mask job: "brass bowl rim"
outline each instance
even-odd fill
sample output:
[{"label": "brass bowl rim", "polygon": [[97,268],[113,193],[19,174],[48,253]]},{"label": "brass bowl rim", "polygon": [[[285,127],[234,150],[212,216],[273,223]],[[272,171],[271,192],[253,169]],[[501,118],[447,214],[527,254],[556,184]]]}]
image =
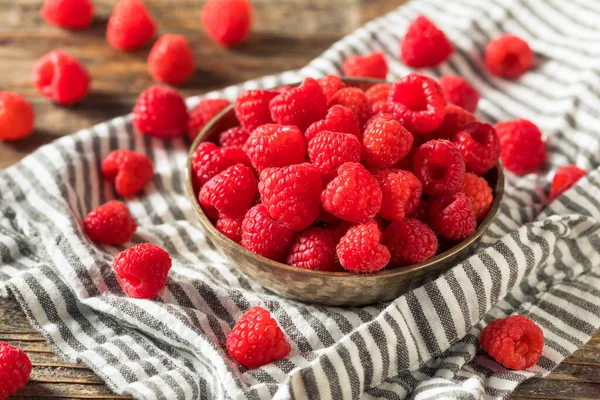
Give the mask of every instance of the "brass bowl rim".
[{"label": "brass bowl rim", "polygon": [[[185,177],[187,193],[195,212],[202,223],[201,225],[213,235],[219,236],[221,240],[227,240],[241,252],[250,257],[267,264],[277,270],[288,272],[301,273],[314,276],[355,279],[362,279],[364,274],[359,274],[348,271],[339,272],[319,271],[299,268],[266,258],[248,250],[221,233],[216,228],[202,209],[195,194],[192,181],[192,156],[198,145],[203,141],[204,137],[221,118],[232,110],[235,105],[231,104],[223,110],[207,123],[193,141],[188,154]],[[494,190],[494,201],[487,216],[478,226],[475,232],[466,239],[440,254],[423,262],[408,266],[382,270],[368,274],[372,277],[397,277],[438,265],[476,242],[489,227],[499,211],[504,192],[505,178],[503,168],[499,160],[495,167],[497,171],[497,180]],[[368,78],[356,78],[341,76],[342,80],[346,82],[365,83],[390,83],[383,80]],[[294,86],[300,83],[288,85]]]}]

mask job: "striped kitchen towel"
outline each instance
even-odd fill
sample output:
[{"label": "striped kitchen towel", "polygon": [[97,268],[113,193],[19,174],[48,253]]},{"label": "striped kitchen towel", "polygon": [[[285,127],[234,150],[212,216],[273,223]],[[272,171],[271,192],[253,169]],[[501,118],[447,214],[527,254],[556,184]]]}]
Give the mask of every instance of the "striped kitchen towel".
[{"label": "striped kitchen towel", "polygon": [[[65,359],[91,367],[116,393],[133,395],[136,399],[399,399],[411,396],[417,399],[506,397],[522,380],[545,375],[590,338],[600,326],[600,169],[600,28],[600,3],[583,0],[418,0],[368,24],[342,40],[303,69],[249,82],[207,96],[234,98],[242,90],[291,83],[304,77],[338,73],[345,57],[377,50],[386,52],[393,79],[410,72],[398,59],[398,42],[411,19],[423,13],[441,27],[457,47],[452,57],[440,67],[423,71],[433,76],[451,73],[462,75],[481,92],[480,118],[492,122],[522,117],[534,121],[545,133],[549,151],[545,170],[520,178],[509,174],[501,212],[474,254],[437,279],[389,303],[357,308],[322,307],[281,299],[239,273],[236,266],[224,259],[201,231],[183,187],[187,147],[183,140],[161,141],[133,132],[130,117],[117,118],[43,147],[0,175],[0,294],[15,296],[32,323]],[[99,166],[102,158],[115,148],[143,151],[153,160],[157,174],[141,195],[126,201],[139,226],[133,242],[153,242],[168,250],[174,261],[166,289],[153,301],[128,299],[119,287],[111,266],[114,255],[125,247],[97,246],[82,233],[81,222],[88,211],[115,197],[112,187],[102,179]],[[237,319],[254,304],[270,309],[292,345],[289,357],[255,370],[246,370],[227,356],[224,340]],[[527,315],[544,330],[545,347],[539,363],[527,371],[507,371],[483,353],[477,344],[480,332],[490,321],[515,313]],[[524,37],[536,52],[537,66],[518,81],[506,81],[488,75],[480,63],[485,43],[506,31]],[[546,193],[556,167],[573,163],[591,172],[574,187],[549,205]]]}]

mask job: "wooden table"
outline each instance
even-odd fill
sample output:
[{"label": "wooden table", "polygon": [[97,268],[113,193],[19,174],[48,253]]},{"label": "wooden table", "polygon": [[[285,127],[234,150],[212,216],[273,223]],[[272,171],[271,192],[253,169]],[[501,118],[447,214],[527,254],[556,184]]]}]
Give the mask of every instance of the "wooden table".
[{"label": "wooden table", "polygon": [[[33,103],[36,114],[36,131],[28,139],[12,144],[0,144],[0,169],[9,166],[40,146],[62,136],[130,111],[138,94],[153,82],[146,72],[146,59],[149,47],[133,53],[118,52],[108,46],[104,37],[106,21],[116,0],[96,0],[96,19],[90,29],[76,33],[56,29],[45,24],[38,13],[42,0],[0,0],[0,89],[15,91],[24,95]],[[189,40],[199,64],[197,73],[181,90],[186,96],[200,93],[253,78],[302,66],[325,50],[339,38],[367,21],[400,5],[405,0],[253,0],[255,7],[255,23],[253,32],[247,43],[234,50],[226,50],[216,47],[203,33],[198,19],[203,0],[146,0],[150,10],[158,19],[160,32],[184,33]],[[11,299],[0,299],[0,341],[6,341],[25,350],[33,362],[34,368],[30,383],[15,398],[22,399],[71,398],[76,399],[124,399],[129,397],[112,394],[95,374],[85,367],[69,365],[55,355],[42,337],[32,329],[16,302]],[[597,399],[600,395],[600,333],[561,365],[547,379],[534,379],[522,384],[512,398],[575,399]],[[57,106],[39,96],[30,83],[30,72],[33,61],[54,48],[60,48],[81,59],[93,77],[92,90],[89,96],[78,105],[68,108]]]}]

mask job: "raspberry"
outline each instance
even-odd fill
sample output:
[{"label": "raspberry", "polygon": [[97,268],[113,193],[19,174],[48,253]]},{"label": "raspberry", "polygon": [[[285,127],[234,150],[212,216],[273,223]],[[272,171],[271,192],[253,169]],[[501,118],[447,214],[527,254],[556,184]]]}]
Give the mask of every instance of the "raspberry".
[{"label": "raspberry", "polygon": [[90,78],[86,69],[77,59],[59,50],[54,50],[44,55],[34,64],[32,78],[34,85],[41,94],[55,102],[64,105],[70,105],[82,99],[87,94],[90,82]]},{"label": "raspberry", "polygon": [[388,66],[384,54],[381,52],[376,51],[364,56],[359,56],[357,55],[348,57],[343,64],[343,71],[344,75],[352,77],[367,77],[379,79],[385,79],[388,72]]},{"label": "raspberry", "polygon": [[156,296],[166,284],[169,271],[171,268],[172,262],[168,253],[157,245],[146,243],[141,244],[137,244],[117,254],[113,262],[113,267],[116,273],[118,281],[125,292],[128,296],[133,298],[150,299]]},{"label": "raspberry", "polygon": [[463,156],[466,168],[478,175],[482,175],[493,167],[497,162],[500,156],[501,150],[500,141],[495,130],[491,125],[477,122],[473,122],[454,134],[452,140]]},{"label": "raspberry", "polygon": [[280,86],[272,90],[280,94],[283,93],[284,93],[292,89],[292,87],[291,86],[283,85],[285,86]]},{"label": "raspberry", "polygon": [[154,172],[152,162],[148,157],[143,154],[125,150],[114,150],[102,161],[101,168],[104,178],[114,185],[117,192],[120,196],[125,197],[132,196],[139,192],[152,179]]},{"label": "raspberry", "polygon": [[34,127],[35,116],[31,104],[23,97],[16,93],[5,91],[0,91],[0,141],[11,141],[21,139],[30,135]]},{"label": "raspberry", "polygon": [[0,342],[0,399],[4,399],[15,394],[16,392],[24,387],[28,381],[31,373],[32,367],[31,361],[23,351],[4,342]]},{"label": "raspberry", "polygon": [[199,193],[198,199],[204,210],[208,216],[214,219],[221,217],[242,217],[250,207],[257,192],[257,181],[251,168],[242,164],[237,164],[216,175],[203,185]]},{"label": "raspberry", "polygon": [[429,220],[432,228],[445,238],[456,241],[460,241],[468,237],[475,232],[476,226],[476,217],[473,205],[469,198],[463,192],[457,192],[452,194],[434,198],[431,203],[429,213]]},{"label": "raspberry", "polygon": [[295,238],[288,256],[286,263],[290,265],[311,270],[328,271],[333,271],[337,270],[336,259],[336,249],[337,239],[334,230],[314,227],[303,232]]},{"label": "raspberry", "polygon": [[373,218],[380,211],[382,202],[382,191],[375,177],[368,172],[361,164],[348,162],[339,167],[337,173],[337,177],[328,184],[320,196],[325,210],[338,217],[346,221],[359,223],[360,222],[365,222]]},{"label": "raspberry", "polygon": [[264,124],[272,123],[273,121],[270,111],[269,106],[271,100],[279,94],[275,91],[258,89],[256,90],[250,90],[243,92],[237,97],[234,108],[237,119],[238,119],[243,127],[250,131]]},{"label": "raspberry", "polygon": [[241,236],[242,232],[241,229],[243,217],[239,217],[233,218],[225,217],[217,220],[215,225],[217,229],[224,235],[233,241],[237,243],[241,243]]},{"label": "raspberry", "polygon": [[244,41],[249,34],[252,23],[253,15],[253,11],[251,3],[247,0],[210,0],[205,5],[202,11],[201,20],[203,26],[207,34],[218,44],[227,47],[232,47],[237,45]]},{"label": "raspberry", "polygon": [[362,156],[365,163],[370,167],[387,168],[392,167],[408,154],[411,149],[413,141],[413,136],[399,122],[385,118],[379,117],[371,120],[366,127],[363,134],[363,149]]},{"label": "raspberry", "polygon": [[328,75],[323,78],[321,78],[318,82],[323,91],[326,98],[327,104],[329,104],[334,94],[341,89],[345,88],[346,86],[339,76],[333,75]]},{"label": "raspberry", "polygon": [[141,47],[155,36],[156,29],[156,25],[151,15],[142,0],[120,0],[114,8],[108,22],[106,32],[106,38],[110,45],[116,49],[126,51],[135,50]]},{"label": "raspberry", "polygon": [[430,201],[422,197],[416,208],[412,212],[407,214],[406,218],[416,219],[426,224],[430,223],[429,222],[429,215]]},{"label": "raspberry", "polygon": [[395,221],[403,219],[406,215],[412,212],[419,204],[422,193],[422,183],[410,172],[397,169],[375,170],[374,175],[377,179],[383,193],[381,210],[379,216],[389,221]]},{"label": "raspberry", "polygon": [[445,140],[432,140],[421,145],[415,154],[413,160],[413,172],[423,184],[424,192],[431,195],[441,195],[450,194],[454,192],[459,188],[463,181],[465,172],[465,164],[462,156],[460,152],[453,143]]},{"label": "raspberry", "polygon": [[475,116],[464,109],[451,103],[448,103],[445,108],[445,115],[441,126],[434,131],[423,135],[430,139],[445,139],[450,140],[454,134],[469,124],[477,121]]},{"label": "raspberry", "polygon": [[130,241],[137,228],[137,224],[131,215],[126,205],[119,201],[114,200],[106,203],[96,208],[87,214],[83,222],[83,226],[86,234],[92,241],[99,243],[111,245],[119,245]]},{"label": "raspberry", "polygon": [[301,85],[283,93],[274,98],[270,103],[270,109],[273,120],[284,125],[295,125],[303,132],[314,122],[324,118],[327,113],[327,102],[322,90],[317,81],[311,78],[306,78]]},{"label": "raspberry", "polygon": [[312,164],[305,163],[279,168],[268,168],[263,170],[260,175],[259,190],[262,202],[266,207],[271,217],[290,229],[299,232],[309,227],[319,216],[320,206],[320,195],[322,188],[322,180],[319,172]]},{"label": "raspberry", "polygon": [[215,99],[202,99],[189,113],[188,127],[187,128],[188,136],[193,140],[208,123],[216,116],[231,104],[228,100],[221,98]]},{"label": "raspberry", "polygon": [[512,79],[522,76],[527,70],[531,68],[533,61],[533,53],[527,42],[516,36],[512,35],[504,34],[492,40],[487,44],[485,52],[485,59],[486,65],[490,73],[497,76]]},{"label": "raspberry", "polygon": [[385,83],[380,83],[372,86],[364,92],[371,106],[381,101],[387,101],[390,89],[391,89],[391,84]]},{"label": "raspberry", "polygon": [[41,9],[41,14],[44,20],[49,24],[68,29],[80,29],[87,28],[92,22],[94,11],[94,7],[91,0],[45,0]]},{"label": "raspberry", "polygon": [[444,120],[445,112],[446,100],[440,86],[431,78],[415,73],[411,73],[393,83],[389,93],[389,101],[392,102],[391,109],[392,114],[411,132],[425,134],[433,131],[439,128]]},{"label": "raspberry", "polygon": [[351,227],[340,240],[336,248],[336,252],[342,266],[348,270],[357,273],[367,273],[379,271],[387,265],[390,260],[390,252],[384,245],[380,244],[382,234],[379,227],[376,222],[371,221]]},{"label": "raspberry", "polygon": [[204,142],[199,144],[192,156],[192,169],[196,187],[200,187],[217,174],[234,165],[239,164],[244,164],[249,166],[250,162],[243,150],[236,148],[219,148],[214,143]]},{"label": "raspberry", "polygon": [[563,166],[558,169],[555,174],[552,182],[550,194],[550,200],[553,200],[569,189],[582,178],[587,175],[587,171],[581,169],[574,165],[570,165],[566,166]]},{"label": "raspberry", "polygon": [[242,234],[241,245],[251,251],[264,257],[277,261],[282,260],[287,254],[292,242],[294,232],[270,217],[265,205],[259,204],[250,209],[246,214],[242,223]]},{"label": "raspberry", "polygon": [[[327,211],[321,206],[320,212],[319,215],[318,220],[322,222],[328,226],[336,226],[343,222],[342,220]],[[343,235],[338,235],[340,236],[336,236],[338,239]]]},{"label": "raspberry", "polygon": [[140,94],[133,109],[133,124],[137,129],[143,133],[163,139],[169,139],[183,135],[188,129],[188,112],[184,101],[182,97],[175,89],[165,86],[154,85],[147,89]]},{"label": "raspberry", "polygon": [[454,75],[444,75],[439,80],[439,84],[442,89],[445,96],[448,101],[472,113],[477,109],[477,105],[480,98],[479,93],[462,77]]},{"label": "raspberry", "polygon": [[353,111],[340,105],[334,105],[329,109],[325,118],[315,122],[307,128],[304,134],[307,142],[313,139],[320,131],[328,131],[344,133],[355,135],[356,137],[360,138],[360,124]]},{"label": "raspberry", "polygon": [[219,138],[219,142],[220,146],[225,147],[229,147],[242,148],[248,139],[250,135],[249,131],[241,127],[233,127],[222,133]]},{"label": "raspberry", "polygon": [[501,159],[505,168],[514,173],[520,175],[528,174],[536,171],[542,167],[545,162],[545,143],[542,138],[542,134],[536,125],[529,121],[524,119],[518,119],[513,121],[502,122],[495,125],[496,131],[501,143]]},{"label": "raspberry", "polygon": [[268,310],[261,307],[255,306],[249,310],[239,319],[226,339],[226,346],[230,356],[243,365],[249,368],[256,368],[280,359],[285,357],[289,354],[291,347],[285,338],[284,334],[278,325],[276,320],[272,318]]},{"label": "raspberry", "polygon": [[148,66],[150,75],[157,81],[174,85],[179,84],[183,82],[192,75],[195,69],[195,62],[193,53],[186,39],[183,35],[171,34],[165,34],[159,38],[150,51],[148,58]]},{"label": "raspberry", "polygon": [[393,222],[384,230],[384,236],[383,243],[389,250],[391,254],[391,263],[397,266],[406,266],[426,261],[436,255],[438,248],[438,241],[436,236],[429,226],[416,219],[408,218]]},{"label": "raspberry", "polygon": [[482,348],[493,358],[499,363],[508,368],[518,370],[523,370],[531,367],[536,364],[541,357],[544,345],[544,337],[543,332],[533,321],[526,317],[518,315],[514,315],[503,319],[497,319],[485,327],[482,332],[479,340]]},{"label": "raspberry", "polygon": [[418,15],[410,24],[405,35],[400,44],[401,58],[406,65],[417,68],[428,67],[433,67],[447,60],[454,51],[454,47],[443,32],[436,25],[423,15]]},{"label": "raspberry", "polygon": [[261,126],[254,130],[244,146],[246,152],[253,165],[259,172],[263,169],[269,167],[282,167],[303,162],[305,158],[306,148],[302,134],[296,126],[289,126],[273,124],[267,124]]},{"label": "raspberry", "polygon": [[369,102],[365,94],[361,89],[354,87],[347,87],[339,90],[333,95],[329,104],[331,106],[338,104],[351,109],[358,119],[361,126],[363,126],[373,115]]},{"label": "raspberry", "polygon": [[472,202],[478,224],[486,217],[490,209],[494,199],[492,190],[486,180],[471,173],[466,173],[464,179],[463,183],[460,188],[459,191],[465,194]]},{"label": "raspberry", "polygon": [[310,161],[320,172],[325,182],[328,182],[336,176],[338,167],[347,162],[360,163],[361,151],[361,144],[357,137],[353,135],[342,133],[326,131],[322,131],[308,143],[308,153]]}]

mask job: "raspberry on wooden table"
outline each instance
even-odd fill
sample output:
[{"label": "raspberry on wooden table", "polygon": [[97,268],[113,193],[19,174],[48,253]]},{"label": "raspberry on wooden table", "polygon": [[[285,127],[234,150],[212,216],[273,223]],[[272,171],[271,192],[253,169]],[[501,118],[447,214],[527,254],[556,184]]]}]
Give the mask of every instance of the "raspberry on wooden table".
[{"label": "raspberry on wooden table", "polygon": [[289,354],[291,347],[286,340],[283,332],[275,319],[271,317],[269,311],[256,305],[246,312],[237,322],[227,337],[226,342],[227,349],[231,357],[241,364],[249,368],[256,368],[261,366],[283,358]]},{"label": "raspberry on wooden table", "polygon": [[232,47],[238,45],[246,39],[250,31],[253,17],[253,10],[252,5],[249,0],[209,0],[202,9],[201,20],[203,26],[207,34],[217,43],[226,47]]},{"label": "raspberry on wooden table", "polygon": [[533,321],[526,317],[518,315],[514,315],[503,319],[497,319],[486,326],[482,331],[479,341],[483,349],[494,359],[499,363],[508,368],[516,370],[523,370],[531,367],[537,363],[541,357],[544,345],[544,335],[542,330]]},{"label": "raspberry on wooden table", "polygon": [[533,61],[533,53],[527,42],[514,35],[504,34],[492,40],[487,44],[485,52],[485,59],[486,65],[490,73],[497,76],[512,79],[522,76],[527,70],[531,68]]},{"label": "raspberry on wooden table", "polygon": [[183,97],[174,89],[168,86],[154,85],[142,92],[139,96],[133,109],[133,124],[140,132],[163,139],[168,139],[181,136],[188,131],[188,112]]},{"label": "raspberry on wooden table", "polygon": [[72,104],[82,99],[88,92],[90,81],[90,77],[87,71],[81,62],[77,59],[60,50],[53,50],[40,58],[33,66],[32,81],[39,92],[44,96],[59,104],[66,105]]},{"label": "raspberry on wooden table", "polygon": [[112,245],[119,245],[130,241],[137,228],[137,224],[131,215],[126,205],[120,201],[112,200],[96,208],[88,213],[83,222],[83,226],[86,234],[91,240],[97,243]]},{"label": "raspberry on wooden table", "polygon": [[45,0],[41,9],[41,14],[44,20],[49,24],[68,29],[80,29],[87,28],[92,22],[94,11],[94,6],[92,0]]},{"label": "raspberry on wooden table", "polygon": [[341,105],[352,110],[359,121],[361,127],[373,116],[373,112],[365,94],[361,89],[354,87],[348,87],[339,90],[333,95],[329,103],[330,106]]},{"label": "raspberry on wooden table", "polygon": [[218,114],[231,104],[228,99],[220,98],[214,99],[203,99],[194,107],[189,112],[189,117],[187,130],[189,138],[193,140],[197,136],[207,123],[208,123]]},{"label": "raspberry on wooden table", "polygon": [[555,174],[551,185],[551,189],[549,197],[551,201],[555,199],[576,184],[579,180],[587,175],[587,171],[583,170],[579,168],[575,165],[570,165],[564,166],[558,168]]},{"label": "raspberry on wooden table", "polygon": [[464,159],[466,168],[478,175],[482,175],[494,167],[500,157],[501,149],[500,141],[493,126],[483,123],[475,122],[466,126],[453,135],[452,141],[460,151]]},{"label": "raspberry on wooden table", "polygon": [[220,134],[219,139],[219,143],[221,147],[226,147],[243,148],[251,133],[247,129],[240,127],[234,127],[227,130]]},{"label": "raspberry on wooden table", "polygon": [[329,104],[333,95],[339,90],[345,88],[346,86],[339,76],[333,75],[327,75],[318,81],[320,87],[321,87],[326,98],[327,104]]},{"label": "raspberry on wooden table", "polygon": [[406,65],[417,68],[428,67],[433,67],[447,60],[454,51],[454,47],[443,32],[436,25],[423,15],[418,15],[410,24],[400,44],[401,58]]},{"label": "raspberry on wooden table", "polygon": [[391,89],[391,84],[385,83],[380,83],[372,86],[364,92],[371,106],[381,101],[387,101],[390,89]]},{"label": "raspberry on wooden table", "polygon": [[396,169],[373,170],[373,174],[378,181],[382,191],[382,204],[379,216],[384,219],[390,221],[395,221],[403,219],[406,215],[410,214],[418,205],[420,201],[422,193],[422,185],[415,175],[408,171]]},{"label": "raspberry on wooden table", "polygon": [[23,97],[17,93],[5,91],[0,91],[0,141],[12,141],[21,139],[30,135],[34,127],[34,123],[35,117],[33,109],[30,103]]},{"label": "raspberry on wooden table", "polygon": [[379,79],[385,79],[388,72],[388,67],[386,59],[383,53],[378,50],[367,55],[362,56],[358,55],[351,56],[346,59],[343,65],[343,73],[345,76],[356,77],[365,77]]},{"label": "raspberry on wooden table", "polygon": [[140,48],[154,37],[156,30],[156,25],[146,6],[142,0],[119,0],[113,10],[108,22],[106,32],[106,38],[110,45],[116,49],[128,51]]},{"label": "raspberry on wooden table", "polygon": [[257,180],[251,168],[242,164],[237,164],[226,169],[213,177],[203,185],[200,190],[198,198],[201,205],[208,216],[214,219],[226,217],[242,217],[250,207],[254,200],[257,190]]},{"label": "raspberry on wooden table", "polygon": [[471,86],[464,78],[454,75],[444,75],[439,79],[439,83],[448,101],[472,113],[475,112],[480,96],[476,89]]},{"label": "raspberry on wooden table", "polygon": [[358,138],[351,134],[327,131],[320,131],[308,144],[308,155],[311,162],[322,174],[324,182],[327,183],[332,180],[336,176],[338,168],[346,162],[360,163],[362,146]]},{"label": "raspberry on wooden table", "polygon": [[413,142],[413,135],[408,131],[396,120],[383,117],[375,117],[370,120],[363,133],[362,143],[363,141],[362,156],[365,164],[370,167],[383,168],[390,168],[396,164],[410,152]]},{"label": "raspberry on wooden table", "polygon": [[470,199],[463,192],[457,192],[452,194],[434,198],[431,203],[429,213],[429,220],[431,227],[443,237],[450,240],[457,241],[461,241],[465,239],[475,232],[477,226],[475,213],[473,205]]},{"label": "raspberry on wooden table", "polygon": [[531,173],[541,169],[545,162],[546,156],[545,142],[543,141],[541,132],[536,125],[529,121],[524,119],[518,119],[512,121],[500,122],[494,126],[501,143],[501,159],[504,167],[508,170],[518,175],[523,175]]},{"label": "raspberry on wooden table", "polygon": [[450,103],[445,106],[445,114],[444,119],[440,127],[435,130],[424,135],[428,139],[445,139],[450,140],[454,134],[471,123],[478,121],[473,114],[458,106]]},{"label": "raspberry on wooden table", "polygon": [[251,134],[244,147],[244,149],[253,165],[259,172],[268,167],[283,167],[289,165],[302,163],[305,159],[306,147],[303,136],[299,129],[295,126],[289,125],[265,124],[255,129]]},{"label": "raspberry on wooden table", "polygon": [[183,82],[192,75],[195,69],[195,63],[194,56],[185,36],[176,34],[165,34],[159,38],[152,48],[148,56],[148,66],[150,75],[157,81],[169,84],[176,85]]},{"label": "raspberry on wooden table", "polygon": [[323,271],[334,271],[338,270],[338,266],[336,262],[336,252],[337,238],[334,230],[316,227],[312,227],[298,235],[296,237],[291,247],[286,263],[290,265],[305,269]]},{"label": "raspberry on wooden table", "polygon": [[261,256],[277,261],[284,259],[287,255],[291,245],[295,232],[271,218],[264,204],[258,204],[251,208],[246,214],[242,223],[242,238],[240,244],[247,249]]},{"label": "raspberry on wooden table", "polygon": [[389,263],[390,259],[390,253],[386,246],[381,244],[382,234],[380,228],[376,222],[371,221],[365,223],[352,226],[341,239],[336,248],[336,252],[340,262],[343,267],[348,270],[357,273],[367,273],[379,271]]},{"label": "raspberry on wooden table", "polygon": [[234,106],[236,116],[242,126],[250,131],[264,124],[273,123],[269,106],[271,100],[275,97],[279,95],[279,93],[275,91],[262,89],[256,89],[254,90],[247,90],[238,95]]},{"label": "raspberry on wooden table", "polygon": [[128,150],[114,150],[102,161],[101,166],[102,173],[105,179],[115,185],[115,189],[119,195],[125,197],[132,196],[139,192],[152,178],[154,174],[154,170],[152,162],[146,155]]},{"label": "raspberry on wooden table", "polygon": [[233,241],[237,243],[241,243],[241,237],[242,231],[241,229],[242,225],[243,217],[238,217],[232,218],[228,217],[224,217],[218,219],[215,226],[221,233]]},{"label": "raspberry on wooden table", "polygon": [[142,244],[137,244],[117,254],[113,262],[113,267],[120,285],[128,296],[133,298],[150,299],[157,295],[163,288],[167,281],[168,274],[172,264],[171,258],[167,252],[158,246],[153,244],[146,243]]},{"label": "raspberry on wooden table", "polygon": [[321,88],[316,80],[312,78],[305,78],[300,85],[285,92],[272,99],[270,103],[270,109],[273,120],[283,125],[295,125],[303,132],[314,122],[325,118],[327,111],[327,103],[326,98]]},{"label": "raspberry on wooden table", "polygon": [[25,386],[29,379],[32,369],[32,365],[30,360],[26,354],[21,350],[12,346],[5,342],[0,342],[0,399],[4,399],[15,394]]},{"label": "raspberry on wooden table", "polygon": [[413,158],[413,172],[422,183],[424,192],[431,195],[441,195],[450,194],[458,190],[463,181],[465,172],[465,165],[464,160],[460,151],[454,144],[446,140],[431,140],[420,146]]},{"label": "raspberry on wooden table", "polygon": [[384,231],[384,235],[383,244],[389,249],[391,256],[391,263],[395,266],[406,266],[426,261],[436,255],[438,248],[438,241],[436,235],[428,225],[416,219],[406,218],[401,220],[392,222]]},{"label": "raspberry on wooden table", "polygon": [[238,164],[242,164],[250,166],[250,161],[244,151],[238,148],[233,147],[229,148],[220,148],[212,142],[201,142],[192,155],[192,168],[195,184],[198,188],[205,184],[206,182],[219,173],[232,166]]},{"label": "raspberry on wooden table", "polygon": [[488,183],[485,179],[478,176],[472,173],[466,173],[464,179],[463,183],[460,188],[459,191],[464,193],[472,202],[478,224],[483,221],[491,208],[494,199],[492,190]]},{"label": "raspberry on wooden table", "polygon": [[361,135],[360,123],[352,110],[340,105],[334,105],[329,109],[325,118],[315,122],[308,127],[304,133],[307,142],[313,139],[319,132],[324,131],[338,132],[355,135],[359,140]]}]

